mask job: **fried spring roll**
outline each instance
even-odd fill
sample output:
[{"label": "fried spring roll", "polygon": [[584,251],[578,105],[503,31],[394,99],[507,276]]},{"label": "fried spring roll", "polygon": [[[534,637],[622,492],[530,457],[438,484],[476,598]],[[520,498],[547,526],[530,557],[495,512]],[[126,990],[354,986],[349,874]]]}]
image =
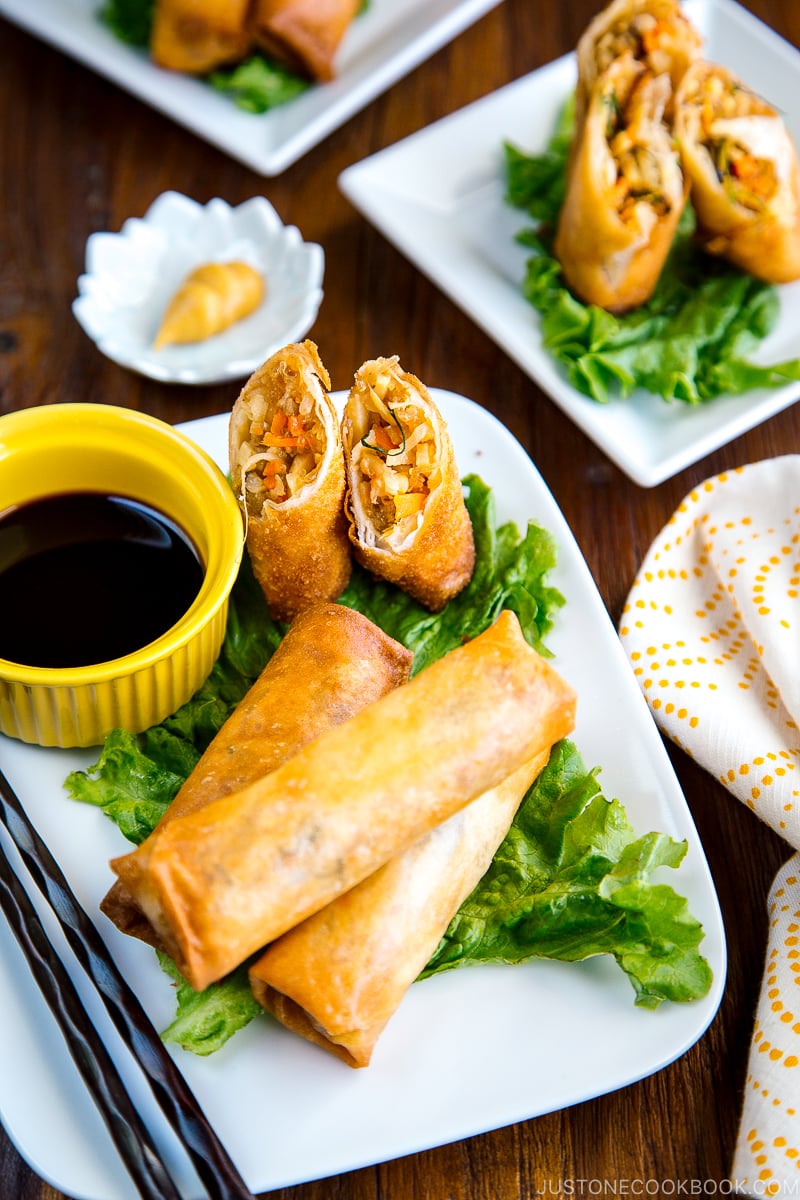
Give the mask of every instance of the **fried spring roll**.
[{"label": "fried spring roll", "polygon": [[644,303],[652,294],[672,243],[688,192],[671,132],[663,119],[671,88],[668,75],[654,76],[630,55],[615,60],[596,85],[572,163],[553,247],[568,286],[583,301],[618,313]]},{"label": "fried spring roll", "polygon": [[575,696],[553,668],[526,643],[515,615],[505,610],[492,627],[311,743],[265,778],[192,814],[171,821],[144,841],[134,853],[112,863],[192,987],[200,991],[365,878],[573,728]]},{"label": "fried spring roll", "polygon": [[576,129],[580,129],[586,116],[597,81],[615,61],[624,56],[634,57],[653,75],[667,74],[674,93],[690,64],[701,56],[702,40],[698,32],[684,14],[678,0],[614,0],[590,22],[577,45]]},{"label": "fried spring roll", "polygon": [[709,252],[721,256],[766,282],[781,283],[800,278],[800,179],[796,149],[783,121],[774,107],[748,89],[731,71],[715,64],[699,61],[686,73],[676,100],[676,131],[698,221],[698,235]]},{"label": "fried spring roll", "polygon": [[352,567],[343,506],[345,479],[338,417],[328,394],[330,380],[313,341],[283,347],[252,374],[234,404],[229,425],[229,455],[232,484],[245,512],[247,546],[255,575],[263,591],[271,614],[276,620],[289,621],[312,602],[336,600],[347,585]]},{"label": "fried spring roll", "polygon": [[254,0],[250,19],[253,36],[256,42],[268,55],[298,72],[318,81],[327,82],[335,76],[335,58],[341,42],[351,23],[361,7],[361,0]]},{"label": "fried spring roll", "polygon": [[[307,610],[295,619],[266,667],[207,748],[156,828],[161,831],[168,822],[189,814],[260,779],[320,735],[409,678],[412,653],[361,614],[341,605],[322,603]],[[101,904],[102,912],[123,931],[163,950],[160,938],[124,884],[124,858],[119,860],[118,878]]]},{"label": "fried spring roll", "polygon": [[275,941],[249,969],[250,984],[257,1001],[288,1028],[328,1050],[354,1068],[368,1066],[380,1034],[435,951],[453,916],[486,872],[528,788],[546,764],[548,753],[544,752],[493,789],[477,799],[351,890]]},{"label": "fried spring roll", "polygon": [[156,64],[167,69],[194,74],[204,74],[219,66],[239,60],[248,52],[252,39],[246,24],[250,0],[155,0],[150,46],[151,57]]},{"label": "fried spring roll", "polygon": [[474,568],[475,554],[472,527],[465,505],[453,448],[444,420],[423,383],[400,367],[397,356],[365,362],[357,373],[345,406],[342,424],[342,441],[347,469],[346,508],[356,560],[373,573],[399,586],[432,611],[438,611],[469,582]]}]

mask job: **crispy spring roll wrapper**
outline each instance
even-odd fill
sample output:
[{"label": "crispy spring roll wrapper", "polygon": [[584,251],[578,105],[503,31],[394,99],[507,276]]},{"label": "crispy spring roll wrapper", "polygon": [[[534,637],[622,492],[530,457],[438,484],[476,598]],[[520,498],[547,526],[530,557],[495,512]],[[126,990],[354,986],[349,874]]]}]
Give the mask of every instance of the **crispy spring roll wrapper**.
[{"label": "crispy spring roll wrapper", "polygon": [[368,1065],[380,1034],[435,951],[453,916],[486,872],[528,788],[547,762],[547,751],[491,789],[349,891],[275,941],[249,969],[252,992],[261,1005],[288,1028],[328,1050],[354,1068]]},{"label": "crispy spring roll wrapper", "polygon": [[346,509],[355,558],[372,573],[399,586],[432,611],[438,611],[471,580],[475,559],[473,531],[464,500],[458,468],[447,426],[424,384],[400,367],[397,357],[368,360],[358,371],[344,407],[342,437],[347,473]]},{"label": "crispy spring roll wrapper", "polygon": [[567,286],[583,301],[618,313],[643,304],[651,296],[668,255],[688,192],[672,135],[663,118],[671,87],[668,75],[654,76],[630,55],[615,60],[596,85],[568,178],[565,201],[560,214],[554,246]]},{"label": "crispy spring roll wrapper", "polygon": [[340,43],[361,6],[361,0],[254,0],[250,18],[252,31],[255,41],[266,53],[294,70],[322,83],[331,80],[335,74],[335,59]]},{"label": "crispy spring roll wrapper", "polygon": [[313,602],[337,600],[346,586],[351,572],[351,557],[343,508],[345,478],[338,416],[329,397],[330,380],[313,341],[283,347],[254,372],[233,405],[229,428],[229,455],[232,484],[245,512],[247,546],[254,572],[266,598],[270,613],[276,620],[289,621]]},{"label": "crispy spring roll wrapper", "polygon": [[[261,674],[207,748],[155,828],[160,831],[168,822],[189,814],[264,777],[311,741],[408,679],[413,654],[361,614],[338,604],[320,603],[298,615]],[[122,931],[163,950],[161,939],[125,885],[125,858],[117,863],[118,877],[101,904],[102,911]]]},{"label": "crispy spring roll wrapper", "polygon": [[571,730],[576,697],[551,665],[526,644],[515,614],[505,610],[492,627],[311,743],[265,778],[194,813],[169,822],[123,860],[125,882],[191,986],[199,991],[352,887]]},{"label": "crispy spring roll wrapper", "polygon": [[796,148],[779,113],[723,66],[698,61],[687,73],[677,95],[676,131],[698,221],[698,234],[708,251],[724,258],[759,278],[772,283],[788,282],[800,277],[800,178]]},{"label": "crispy spring roll wrapper", "polygon": [[588,25],[577,45],[576,129],[580,130],[587,113],[598,80],[617,59],[626,56],[634,57],[653,75],[667,74],[675,92],[690,64],[700,57],[702,50],[702,38],[683,12],[679,0],[613,0]]},{"label": "crispy spring roll wrapper", "polygon": [[156,64],[167,69],[194,74],[204,74],[219,66],[239,60],[248,52],[252,39],[246,24],[250,0],[155,0],[150,45],[151,57]]}]

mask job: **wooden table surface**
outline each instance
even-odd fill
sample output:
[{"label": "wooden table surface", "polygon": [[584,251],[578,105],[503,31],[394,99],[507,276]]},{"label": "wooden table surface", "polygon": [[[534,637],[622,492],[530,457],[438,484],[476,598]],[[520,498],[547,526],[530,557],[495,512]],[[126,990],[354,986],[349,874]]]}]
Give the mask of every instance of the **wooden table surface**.
[{"label": "wooden table surface", "polygon": [[[175,422],[229,410],[239,385],[178,388],[147,381],[114,365],[98,352],[70,313],[87,237],[96,230],[117,230],[127,217],[142,215],[157,195],[171,188],[204,202],[216,195],[235,205],[256,194],[265,194],[283,218],[326,249],[325,298],[311,335],[320,347],[335,388],[347,387],[362,360],[393,352],[425,382],[470,396],[505,422],[537,464],[575,535],[613,621],[617,622],[630,584],[653,538],[692,486],[725,468],[800,449],[800,407],[792,407],[656,488],[642,490],[619,471],[488,337],[353,209],[336,187],[342,169],[568,51],[599,6],[598,0],[506,0],[275,179],[260,177],[83,66],[0,18],[0,412],[65,401],[111,402]],[[682,753],[668,748],[707,852],[729,937],[729,976],[721,1007],[708,1032],[679,1061],[640,1083],[569,1109],[388,1163],[272,1193],[281,1200],[508,1200],[539,1195],[683,1194],[724,1184],[732,1159],[766,937],[765,900],[774,871],[789,855],[789,847]],[[58,1193],[32,1173],[5,1137],[0,1136],[0,1200],[60,1200]],[[795,45],[800,45],[800,6],[790,0],[746,0],[746,6]]]}]

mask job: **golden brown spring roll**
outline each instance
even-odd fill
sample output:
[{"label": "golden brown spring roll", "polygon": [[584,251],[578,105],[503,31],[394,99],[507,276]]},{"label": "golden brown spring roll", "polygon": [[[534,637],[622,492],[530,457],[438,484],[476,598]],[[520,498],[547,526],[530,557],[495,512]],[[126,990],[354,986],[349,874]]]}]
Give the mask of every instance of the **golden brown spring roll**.
[{"label": "golden brown spring roll", "polygon": [[567,286],[583,301],[618,313],[644,303],[652,294],[670,248],[688,194],[671,131],[663,120],[671,87],[668,75],[654,76],[630,55],[615,60],[596,84],[568,178],[565,201],[560,214],[554,246]]},{"label": "golden brown spring roll", "polygon": [[249,969],[252,992],[261,1005],[291,1030],[332,1052],[354,1068],[368,1066],[378,1038],[409,988],[431,958],[455,913],[487,870],[528,788],[547,762],[546,751],[425,836],[374,874],[275,941]]},{"label": "golden brown spring roll", "polygon": [[[297,617],[257,680],[213,739],[156,827],[159,831],[171,820],[198,811],[213,801],[237,791],[264,776],[323,733],[408,679],[413,655],[364,616],[339,604],[319,603]],[[121,930],[163,950],[159,936],[119,877],[101,904],[102,911]]]},{"label": "golden brown spring roll", "polygon": [[472,526],[465,506],[457,464],[446,424],[424,384],[400,367],[397,357],[367,361],[357,372],[344,409],[342,439],[347,471],[346,508],[356,560],[373,573],[399,586],[432,611],[438,611],[469,582],[474,568],[475,554]]},{"label": "golden brown spring roll", "polygon": [[250,20],[254,40],[267,54],[300,73],[322,82],[328,81],[335,76],[335,58],[341,42],[351,23],[361,7],[361,0],[254,0]]},{"label": "golden brown spring roll", "polygon": [[167,823],[132,854],[111,863],[157,931],[191,987],[201,990],[363,879],[564,735],[573,726],[575,697],[551,665],[526,643],[515,614],[505,611],[490,629],[437,661],[410,680],[321,736],[263,779],[200,810]]},{"label": "golden brown spring roll", "polygon": [[[577,45],[576,129],[580,129],[586,116],[598,80],[616,60],[627,55],[640,62],[653,75],[668,75],[674,92],[690,64],[701,55],[703,39],[682,11],[678,0],[613,0],[588,25]],[[671,110],[672,93],[667,101]]]},{"label": "golden brown spring roll", "polygon": [[709,252],[721,256],[759,278],[776,284],[800,278],[800,179],[796,149],[779,113],[726,68],[700,61],[687,72],[677,95],[675,128],[698,222],[698,235]]},{"label": "golden brown spring roll", "polygon": [[232,484],[245,512],[247,546],[255,575],[265,595],[272,617],[287,622],[312,603],[337,599],[347,585],[352,567],[343,506],[345,479],[338,417],[328,394],[331,382],[314,343],[308,340],[276,351],[248,380],[234,404],[229,425],[229,455]]},{"label": "golden brown spring roll", "polygon": [[250,0],[155,0],[150,45],[151,57],[156,64],[167,69],[194,74],[204,74],[219,66],[239,60],[247,53],[253,39],[246,25]]}]

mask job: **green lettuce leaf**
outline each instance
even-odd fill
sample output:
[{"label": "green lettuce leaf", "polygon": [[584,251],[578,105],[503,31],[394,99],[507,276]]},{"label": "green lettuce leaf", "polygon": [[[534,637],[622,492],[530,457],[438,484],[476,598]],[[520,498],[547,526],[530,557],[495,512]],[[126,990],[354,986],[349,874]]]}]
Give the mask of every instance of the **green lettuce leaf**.
[{"label": "green lettuce leaf", "polygon": [[547,226],[554,226],[565,197],[566,185],[566,163],[570,148],[574,123],[574,93],[559,113],[555,129],[544,152],[538,155],[531,155],[520,150],[511,143],[504,143],[506,159],[506,199],[513,207],[525,209],[531,217]]},{"label": "green lettuce leaf", "polygon": [[298,75],[280,64],[270,61],[260,54],[254,54],[233,68],[213,71],[208,77],[208,82],[214,89],[231,97],[239,108],[251,113],[260,114],[290,101],[312,86],[310,81]]},{"label": "green lettuce leaf", "polygon": [[254,997],[249,984],[246,966],[242,966],[225,978],[200,992],[195,991],[185,980],[169,956],[157,951],[159,963],[175,984],[177,1009],[175,1018],[160,1036],[164,1042],[172,1042],[199,1056],[208,1056],[220,1048],[236,1032],[256,1017],[265,1013]]},{"label": "green lettuce leaf", "polygon": [[779,313],[778,289],[705,253],[694,238],[695,218],[690,204],[684,212],[670,254],[651,300],[632,312],[617,316],[575,299],[563,281],[561,267],[552,253],[552,241],[563,197],[571,136],[572,100],[564,107],[550,143],[542,154],[530,155],[509,144],[505,145],[506,201],[534,218],[534,226],[519,231],[518,241],[531,249],[522,286],[524,296],[539,313],[543,346],[561,363],[570,385],[601,404],[640,388],[666,400],[698,405],[724,394],[738,394],[758,388],[773,388],[800,379],[800,358],[770,365],[756,364],[749,359],[776,324]]},{"label": "green lettuce leaf", "polygon": [[155,4],[155,0],[106,0],[100,10],[100,20],[121,40],[135,46],[145,47],[149,45]]},{"label": "green lettuce leaf", "polygon": [[97,763],[87,771],[75,771],[68,776],[65,785],[73,799],[98,806],[113,821],[128,840],[138,845],[148,836],[172,800],[199,757],[192,747],[183,744],[175,755],[185,755],[182,767],[177,773],[171,768],[178,764],[173,757],[172,767],[167,765],[168,755],[164,759],[145,754],[143,741],[123,730],[113,730],[106,739]]},{"label": "green lettuce leaf", "polygon": [[637,837],[618,801],[605,799],[593,770],[588,772],[576,747],[568,739],[555,746],[549,763],[526,796],[486,875],[457,912],[421,978],[452,968],[490,962],[519,963],[540,957],[574,962],[605,953],[612,956],[631,981],[637,1006],[656,1008],[663,1000],[688,1001],[705,996],[712,981],[710,966],[697,949],[703,937],[702,925],[690,914],[686,900],[667,885],[650,880],[659,867],[678,868],[687,846],[657,832]]}]

